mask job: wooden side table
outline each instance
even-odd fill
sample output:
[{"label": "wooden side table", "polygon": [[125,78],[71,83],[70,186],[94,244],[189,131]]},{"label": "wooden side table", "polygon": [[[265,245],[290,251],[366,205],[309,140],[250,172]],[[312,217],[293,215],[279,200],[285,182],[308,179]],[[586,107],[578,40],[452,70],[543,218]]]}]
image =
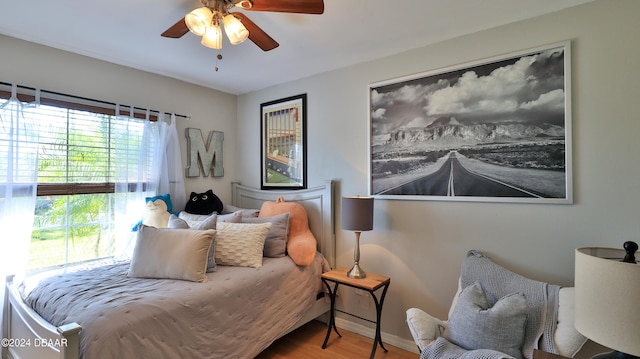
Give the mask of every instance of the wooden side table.
[{"label": "wooden side table", "polygon": [[546,352],[541,350],[535,349],[534,348],[533,355],[533,359],[570,359],[565,357],[555,354]]},{"label": "wooden side table", "polygon": [[[335,312],[338,311],[353,316],[362,320],[368,321],[376,324],[376,329],[374,341],[370,357],[370,359],[374,358],[378,343],[386,353],[387,351],[382,342],[380,326],[382,310],[385,296],[390,283],[390,277],[367,273],[365,278],[358,279],[350,278],[347,276],[348,268],[339,268],[322,274],[321,278],[328,290],[330,295],[331,303],[330,317],[328,325],[327,332],[322,348],[325,349],[332,329],[341,337],[335,324]],[[335,299],[338,287],[340,284],[359,289],[369,292],[373,299],[376,307],[376,320],[374,321],[346,312],[335,309]],[[381,288],[383,288],[380,298],[376,297],[375,292]],[[333,282],[334,285],[332,289],[329,282]]]}]

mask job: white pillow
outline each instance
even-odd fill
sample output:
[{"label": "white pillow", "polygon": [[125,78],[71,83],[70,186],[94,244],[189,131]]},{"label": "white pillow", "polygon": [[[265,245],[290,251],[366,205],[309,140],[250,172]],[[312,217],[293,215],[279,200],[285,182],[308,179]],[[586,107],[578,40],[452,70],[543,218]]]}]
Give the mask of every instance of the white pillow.
[{"label": "white pillow", "polygon": [[573,358],[586,342],[588,339],[578,332],[575,328],[575,320],[574,316],[575,310],[575,287],[564,287],[559,290],[558,299],[558,310],[557,327],[554,336],[554,341],[560,355],[570,358]]},{"label": "white pillow", "polygon": [[128,274],[129,277],[159,278],[176,279],[201,282],[206,281],[207,257],[213,239],[216,234],[216,230],[162,229],[141,225],[138,227],[137,239]]},{"label": "white pillow", "polygon": [[257,268],[261,266],[265,239],[272,225],[271,223],[251,224],[243,223],[217,222],[217,234],[215,254],[215,262],[220,265],[241,266]]},{"label": "white pillow", "polygon": [[204,215],[192,214],[184,211],[180,211],[182,212],[179,212],[178,217],[183,220],[186,221],[190,228],[196,225],[200,222],[210,217],[212,215]]},{"label": "white pillow", "polygon": [[[189,227],[193,227],[202,221],[206,220],[215,214],[203,215],[194,214],[183,211],[181,211],[178,216],[179,218],[184,220],[188,223]],[[218,214],[216,218],[218,222],[227,222],[240,223],[242,220],[242,211],[237,211],[235,212],[222,215]]]}]

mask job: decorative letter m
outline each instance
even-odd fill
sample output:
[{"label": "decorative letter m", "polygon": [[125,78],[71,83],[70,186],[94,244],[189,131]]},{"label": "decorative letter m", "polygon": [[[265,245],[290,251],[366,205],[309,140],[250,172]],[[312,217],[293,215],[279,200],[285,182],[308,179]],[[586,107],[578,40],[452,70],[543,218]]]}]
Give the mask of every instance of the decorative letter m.
[{"label": "decorative letter m", "polygon": [[187,142],[188,161],[186,169],[186,177],[199,177],[201,167],[205,178],[208,177],[211,170],[213,177],[224,177],[223,158],[223,147],[224,133],[217,131],[210,131],[206,143],[204,141],[200,129],[190,128],[186,128],[185,131]]}]

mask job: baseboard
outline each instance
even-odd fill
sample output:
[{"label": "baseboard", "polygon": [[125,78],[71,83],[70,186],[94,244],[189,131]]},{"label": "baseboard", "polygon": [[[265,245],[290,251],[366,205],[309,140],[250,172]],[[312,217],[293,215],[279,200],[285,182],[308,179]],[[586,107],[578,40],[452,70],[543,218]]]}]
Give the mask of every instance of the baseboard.
[{"label": "baseboard", "polygon": [[[353,322],[341,317],[336,317],[335,322],[337,327],[355,333],[374,339],[375,335],[375,329],[363,325],[355,322]],[[382,341],[389,344],[404,350],[415,353],[420,353],[414,341],[405,339],[394,335],[383,332],[381,332]]]}]

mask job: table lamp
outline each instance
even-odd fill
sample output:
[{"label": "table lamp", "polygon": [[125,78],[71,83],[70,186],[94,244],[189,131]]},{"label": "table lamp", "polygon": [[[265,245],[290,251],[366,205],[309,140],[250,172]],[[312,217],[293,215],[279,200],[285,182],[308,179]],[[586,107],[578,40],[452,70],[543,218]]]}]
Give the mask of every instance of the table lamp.
[{"label": "table lamp", "polygon": [[624,250],[619,249],[591,247],[575,249],[575,327],[582,334],[595,342],[614,350],[613,352],[593,356],[598,359],[613,358],[638,358],[640,351],[640,268],[635,259],[635,253],[638,249],[638,245],[633,242],[624,242]]},{"label": "table lamp", "polygon": [[348,273],[348,277],[353,278],[365,278],[366,274],[359,265],[360,255],[359,241],[361,232],[372,230],[373,226],[373,205],[374,201],[373,197],[361,196],[342,196],[342,229],[347,230],[355,231],[356,237],[356,241],[354,251],[354,265]]}]

